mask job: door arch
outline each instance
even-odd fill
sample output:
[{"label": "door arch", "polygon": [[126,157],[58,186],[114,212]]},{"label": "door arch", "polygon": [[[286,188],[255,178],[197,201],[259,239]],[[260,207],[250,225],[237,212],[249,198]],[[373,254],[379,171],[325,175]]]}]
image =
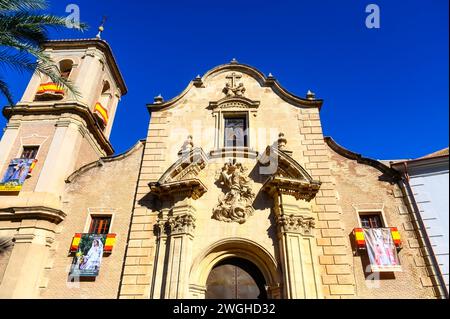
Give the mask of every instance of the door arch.
[{"label": "door arch", "polygon": [[263,275],[256,265],[245,259],[233,257],[223,260],[214,266],[209,275],[206,284],[206,290],[205,299],[267,299],[266,283]]},{"label": "door arch", "polygon": [[[247,271],[254,280],[257,285],[263,281],[267,288],[262,290],[267,292],[267,299],[277,299],[282,297],[280,284],[281,280],[280,270],[275,259],[267,250],[257,243],[248,239],[240,238],[235,237],[221,240],[209,246],[195,258],[190,270],[189,281],[189,293],[190,297],[195,299],[199,298],[201,299],[206,298],[207,284],[208,279],[214,268],[227,263],[231,260],[238,259],[247,266],[249,262],[256,270]],[[258,275],[261,274],[263,279]],[[241,267],[245,270],[245,266]]]}]

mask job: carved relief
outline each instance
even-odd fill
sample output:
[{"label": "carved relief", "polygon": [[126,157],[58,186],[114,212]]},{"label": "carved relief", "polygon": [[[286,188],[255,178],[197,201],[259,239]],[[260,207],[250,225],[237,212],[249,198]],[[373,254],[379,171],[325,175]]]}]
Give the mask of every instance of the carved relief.
[{"label": "carved relief", "polygon": [[185,215],[171,216],[167,220],[160,216],[158,220],[154,226],[154,234],[159,238],[163,236],[169,236],[173,234],[181,234],[185,233],[192,234],[195,228],[195,221],[196,221],[195,217],[190,214],[183,214]]},{"label": "carved relief", "polygon": [[172,235],[173,234],[178,234],[187,233],[192,234],[195,228],[195,217],[190,214],[185,214],[183,215],[178,215],[180,216],[171,217],[168,221],[169,226],[170,225]]},{"label": "carved relief", "polygon": [[315,221],[313,217],[309,217],[290,215],[282,215],[277,218],[277,224],[282,232],[292,232],[305,234],[307,235],[312,233],[312,229],[315,228]]},{"label": "carved relief", "polygon": [[220,221],[229,222],[236,222],[243,225],[248,217],[252,215],[254,211],[252,205],[255,195],[252,191],[249,178],[246,175],[246,169],[239,163],[231,162],[224,165],[224,167],[217,173],[216,180],[222,186],[229,190],[225,195],[221,195],[219,199],[219,203],[213,210],[213,214],[212,218]]},{"label": "carved relief", "polygon": [[227,97],[239,96],[243,96],[246,90],[243,84],[244,83],[241,83],[237,84],[237,80],[241,79],[242,77],[243,76],[234,72],[229,75],[225,77],[229,80],[228,84],[227,82],[223,91]]}]

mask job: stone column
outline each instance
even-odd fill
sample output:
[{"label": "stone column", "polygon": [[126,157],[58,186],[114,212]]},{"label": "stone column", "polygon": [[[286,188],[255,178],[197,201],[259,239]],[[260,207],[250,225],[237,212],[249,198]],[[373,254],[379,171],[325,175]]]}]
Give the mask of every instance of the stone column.
[{"label": "stone column", "polygon": [[192,244],[194,236],[193,232],[195,228],[195,223],[194,210],[192,206],[188,206],[182,211],[174,212],[174,216],[169,219],[170,231],[167,261],[167,266],[168,266],[165,278],[164,298],[169,299],[179,299],[188,298],[189,294],[189,270],[192,260]]},{"label": "stone column", "polygon": [[289,299],[322,298],[321,284],[320,279],[318,257],[313,230],[315,223],[309,203],[303,200],[296,201],[293,197],[282,194],[277,194],[274,199],[275,201],[275,215],[281,260],[284,281],[283,286],[284,298]]},{"label": "stone column", "polygon": [[163,211],[159,216],[157,224],[154,227],[156,239],[156,246],[155,259],[153,271],[153,280],[151,284],[151,288],[150,299],[159,299],[163,298],[163,293],[164,289],[163,285],[164,281],[164,273],[166,258],[166,251],[168,247],[167,243],[168,235],[170,232],[170,226],[164,216],[168,216]]}]

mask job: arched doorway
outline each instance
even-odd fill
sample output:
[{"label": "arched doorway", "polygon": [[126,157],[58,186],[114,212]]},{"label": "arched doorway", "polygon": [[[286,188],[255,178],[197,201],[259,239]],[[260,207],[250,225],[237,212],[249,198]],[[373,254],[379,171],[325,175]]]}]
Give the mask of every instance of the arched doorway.
[{"label": "arched doorway", "polygon": [[213,267],[208,277],[206,284],[206,299],[267,299],[267,295],[265,287],[266,283],[263,275],[256,265],[245,259],[241,258],[230,258],[223,260]]}]

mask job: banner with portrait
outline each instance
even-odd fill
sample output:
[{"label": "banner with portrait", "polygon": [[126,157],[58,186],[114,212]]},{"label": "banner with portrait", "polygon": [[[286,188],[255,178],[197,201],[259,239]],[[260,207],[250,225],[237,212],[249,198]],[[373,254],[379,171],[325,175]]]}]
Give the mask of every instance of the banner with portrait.
[{"label": "banner with portrait", "polygon": [[3,178],[0,183],[0,192],[20,192],[24,183],[26,179],[33,169],[37,161],[34,159],[13,159],[10,163]]},{"label": "banner with portrait", "polygon": [[70,275],[74,277],[94,277],[98,276],[101,265],[105,244],[106,239],[107,235],[91,234],[82,234],[78,249],[76,253],[71,267]]},{"label": "banner with portrait", "polygon": [[372,272],[393,272],[402,270],[395,245],[391,233],[391,229],[387,228],[371,228],[367,229],[364,229],[364,233],[367,251],[369,258]]}]

